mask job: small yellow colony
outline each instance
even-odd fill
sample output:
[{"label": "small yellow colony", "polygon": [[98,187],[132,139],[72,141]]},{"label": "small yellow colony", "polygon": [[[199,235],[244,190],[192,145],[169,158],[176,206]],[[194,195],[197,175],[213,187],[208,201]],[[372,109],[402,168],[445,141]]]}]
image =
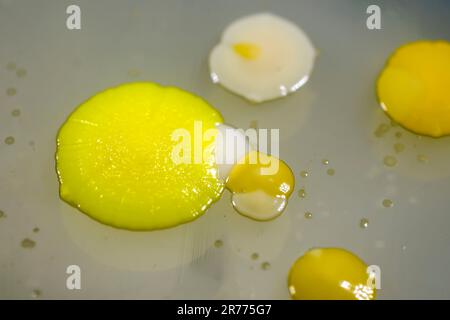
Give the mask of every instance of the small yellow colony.
[{"label": "small yellow colony", "polygon": [[353,254],[345,250],[337,248],[319,248],[309,250],[292,265],[288,278],[288,285],[289,291],[293,299],[300,300],[373,300],[376,296],[376,290],[374,286],[374,275],[368,271],[368,267],[363,261]]},{"label": "small yellow colony", "polygon": [[313,67],[316,52],[311,42],[305,33],[297,26],[291,22],[278,16],[268,13],[262,13],[247,16],[237,20],[227,27],[222,36],[221,42],[212,50],[209,61],[212,80],[218,82],[231,91],[253,102],[260,102],[284,96],[299,89],[308,79]]},{"label": "small yellow colony", "polygon": [[227,181],[226,186],[232,193],[232,203],[235,209],[243,215],[253,219],[262,221],[274,219],[280,215],[286,207],[288,199],[294,188],[294,176],[290,168],[282,161],[272,156],[256,151],[252,151],[246,155],[244,160],[233,167]]},{"label": "small yellow colony", "polygon": [[406,128],[416,133],[436,137],[450,134],[450,43],[446,41],[419,41],[404,45],[395,51],[388,61],[377,82],[377,94],[382,107],[389,115],[394,120]]}]

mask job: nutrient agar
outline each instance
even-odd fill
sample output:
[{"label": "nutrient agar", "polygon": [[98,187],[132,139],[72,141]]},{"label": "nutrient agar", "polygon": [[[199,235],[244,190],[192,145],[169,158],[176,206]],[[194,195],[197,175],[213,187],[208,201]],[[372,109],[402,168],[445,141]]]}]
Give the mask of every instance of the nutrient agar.
[{"label": "nutrient agar", "polygon": [[9,96],[15,96],[17,92],[18,91],[14,88],[9,88],[6,90],[6,94]]},{"label": "nutrient agar", "polygon": [[14,71],[16,68],[16,63],[12,62],[9,62],[6,67],[8,71]]}]

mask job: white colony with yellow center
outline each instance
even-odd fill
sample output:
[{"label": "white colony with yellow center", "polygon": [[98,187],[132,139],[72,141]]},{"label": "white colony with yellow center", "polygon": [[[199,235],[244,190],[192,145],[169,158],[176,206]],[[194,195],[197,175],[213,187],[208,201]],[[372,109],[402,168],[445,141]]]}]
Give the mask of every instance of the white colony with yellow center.
[{"label": "white colony with yellow center", "polygon": [[260,13],[241,18],[229,25],[223,33],[220,43],[214,47],[210,54],[209,62],[212,81],[219,83],[231,91],[253,102],[261,102],[284,96],[297,90],[307,82],[312,71],[316,54],[316,50],[307,35],[295,24],[281,17],[268,13]]}]

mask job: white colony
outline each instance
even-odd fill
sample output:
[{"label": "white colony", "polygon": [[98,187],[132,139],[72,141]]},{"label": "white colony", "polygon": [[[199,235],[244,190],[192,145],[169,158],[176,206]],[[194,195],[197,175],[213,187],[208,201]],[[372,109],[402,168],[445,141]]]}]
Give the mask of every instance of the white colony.
[{"label": "white colony", "polygon": [[[219,83],[231,91],[253,102],[260,102],[284,96],[297,90],[307,82],[312,71],[316,54],[316,50],[307,35],[295,24],[281,17],[268,13],[260,13],[241,18],[229,25],[223,33],[220,43],[214,47],[210,54],[209,61],[211,78],[215,83]],[[258,48],[258,53],[253,57],[244,57],[234,50],[235,44],[249,44]]]},{"label": "white colony", "polygon": [[233,166],[240,160],[250,151],[256,149],[250,142],[243,131],[224,124],[217,124],[218,133],[216,139],[216,151],[215,155],[216,163],[218,168],[219,176],[225,182]]}]

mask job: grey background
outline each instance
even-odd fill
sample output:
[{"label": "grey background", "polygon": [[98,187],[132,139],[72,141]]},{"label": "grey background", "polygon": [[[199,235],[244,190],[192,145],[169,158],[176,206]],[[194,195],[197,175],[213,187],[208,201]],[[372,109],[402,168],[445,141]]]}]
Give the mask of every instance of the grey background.
[{"label": "grey background", "polygon": [[[389,54],[403,43],[419,39],[450,39],[449,1],[174,1],[49,1],[0,1],[0,208],[7,216],[0,219],[0,298],[31,298],[40,290],[39,298],[289,298],[286,282],[289,267],[307,248],[323,246],[344,247],[356,253],[369,264],[379,265],[383,274],[379,298],[450,298],[449,204],[450,176],[450,139],[420,138],[399,128],[393,128],[381,139],[372,135],[378,125],[389,122],[376,103],[374,83]],[[240,216],[232,210],[228,193],[196,222],[163,231],[136,233],[112,229],[95,222],[59,200],[57,180],[54,167],[55,134],[67,115],[82,101],[104,88],[137,79],[178,86],[202,96],[221,111],[227,123],[245,128],[256,119],[260,128],[280,128],[282,157],[296,173],[296,191],[304,186],[308,196],[302,200],[294,194],[284,214],[272,222],[258,223]],[[222,30],[237,17],[261,11],[271,11],[295,22],[306,31],[320,52],[310,82],[298,92],[286,98],[260,105],[252,105],[209,81],[207,63],[208,51],[218,42]],[[66,6],[77,3],[82,9],[82,30],[70,31],[65,28]],[[379,4],[382,9],[382,30],[370,31],[365,27],[368,4]],[[65,286],[67,265],[78,264],[82,271],[82,290],[69,291]],[[383,157],[392,153],[398,130],[404,133],[400,140],[406,147],[394,169],[383,166]],[[27,70],[26,77],[20,78],[6,67],[11,61]],[[26,249],[19,245],[25,237],[36,241],[36,248]],[[394,207],[387,209],[380,204],[385,197],[394,200]],[[417,154],[425,154],[430,161],[424,164],[417,161]],[[16,137],[13,146],[3,143],[7,135]],[[369,219],[368,229],[359,228],[361,218]],[[8,96],[5,91],[11,87],[18,89],[16,96]],[[266,260],[271,264],[270,270],[262,270],[260,264]],[[222,249],[213,247],[217,238],[224,241]],[[11,110],[21,109],[21,117],[11,117]],[[310,172],[306,180],[299,177],[301,169]],[[332,178],[326,174],[328,166],[337,171]],[[257,251],[261,257],[255,262],[249,256]],[[304,219],[305,210],[313,213],[313,219]],[[331,161],[327,167],[321,163],[322,158]],[[34,227],[40,227],[38,234],[31,231]]]}]

